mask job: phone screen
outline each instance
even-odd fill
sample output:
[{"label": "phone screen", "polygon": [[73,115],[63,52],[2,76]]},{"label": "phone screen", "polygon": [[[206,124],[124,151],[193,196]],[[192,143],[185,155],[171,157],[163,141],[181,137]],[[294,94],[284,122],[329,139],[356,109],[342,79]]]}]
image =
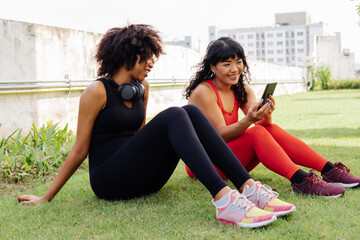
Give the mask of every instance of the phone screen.
[{"label": "phone screen", "polygon": [[273,95],[274,92],[277,84],[277,82],[272,82],[274,83],[268,83],[266,86],[262,96],[261,99],[263,99],[263,103],[259,106],[257,110],[259,110],[265,103],[265,99],[269,97],[269,95]]}]

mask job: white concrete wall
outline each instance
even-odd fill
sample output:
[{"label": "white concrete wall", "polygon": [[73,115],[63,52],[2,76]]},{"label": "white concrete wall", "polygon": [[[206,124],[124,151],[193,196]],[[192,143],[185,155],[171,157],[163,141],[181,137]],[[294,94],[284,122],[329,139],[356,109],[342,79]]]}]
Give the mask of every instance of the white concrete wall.
[{"label": "white concrete wall", "polygon": [[[3,20],[0,19],[0,81],[23,80],[62,80],[67,73],[71,79],[95,79],[97,67],[93,58],[97,42],[102,38],[100,34],[79,31],[19,22]],[[31,128],[32,122],[38,126],[50,121],[60,122],[63,127],[67,122],[72,130],[76,130],[79,97],[82,91],[39,92],[35,93],[5,94],[0,91],[0,137],[7,136],[18,128],[22,128],[24,132]],[[249,59],[253,87],[258,96],[263,92],[264,82],[281,81],[276,90],[275,95],[290,94],[306,90],[303,78],[303,69]],[[168,80],[177,79],[189,80],[195,70],[195,65],[201,60],[202,54],[192,49],[175,46],[165,46],[166,55],[162,55],[149,76],[150,81],[156,79],[164,79]],[[185,105],[186,101],[182,94],[185,86],[156,87],[151,85],[148,107],[148,117],[153,116],[167,107]]]},{"label": "white concrete wall", "polygon": [[353,52],[349,56],[345,56],[338,48],[338,41],[336,36],[321,36],[317,38],[317,61],[319,65],[324,64],[329,65],[331,69],[332,74],[332,78],[338,80],[342,79],[355,78],[355,58]]},{"label": "white concrete wall", "polygon": [[101,34],[61,28],[21,22],[0,19],[0,80],[60,80],[64,79],[67,73],[71,79],[92,79],[96,77],[96,64],[94,56],[97,44],[101,37]]}]

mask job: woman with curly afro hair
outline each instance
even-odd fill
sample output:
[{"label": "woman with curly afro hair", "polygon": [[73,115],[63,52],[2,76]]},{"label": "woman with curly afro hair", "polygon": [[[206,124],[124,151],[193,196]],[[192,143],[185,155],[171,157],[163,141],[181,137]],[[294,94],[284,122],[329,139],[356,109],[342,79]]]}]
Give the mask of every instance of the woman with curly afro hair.
[{"label": "woman with curly afro hair", "polygon": [[[98,74],[100,78],[91,83],[82,94],[80,101],[76,141],[61,169],[43,197],[28,195],[19,196],[17,200],[23,204],[35,204],[52,200],[89,154],[89,170],[91,187],[97,197],[107,200],[129,199],[151,194],[160,190],[171,176],[181,158],[194,173],[211,194],[217,210],[217,219],[226,224],[235,224],[242,227],[260,227],[276,220],[276,215],[283,215],[295,210],[294,205],[288,204],[289,209],[271,214],[271,204],[280,205],[281,201],[276,198],[265,208],[269,211],[264,211],[256,206],[240,193],[245,186],[254,185],[254,181],[246,171],[207,119],[196,106],[172,107],[161,112],[146,124],[146,110],[149,93],[149,84],[146,78],[153,67],[156,58],[163,54],[162,42],[157,31],[147,25],[135,24],[120,28],[110,29],[103,37],[99,44],[96,56],[99,65]],[[213,163],[226,174],[238,189],[232,190],[216,171]]]},{"label": "woman with curly afro hair", "polygon": [[[261,162],[269,169],[290,180],[294,192],[311,195],[318,195],[324,197],[340,197],[345,191],[344,187],[356,187],[360,185],[360,178],[354,176],[349,173],[349,169],[339,162],[333,164],[320,155],[299,139],[293,136],[272,122],[272,113],[275,109],[275,101],[273,97],[257,101],[253,90],[248,84],[250,77],[249,69],[242,46],[234,40],[228,37],[222,37],[209,44],[205,56],[198,66],[198,70],[194,75],[185,91],[185,95],[189,104],[194,104],[199,107],[237,157],[242,164],[249,172]],[[296,165],[308,167],[321,172],[323,179],[319,178],[312,169],[308,174]],[[191,177],[197,176],[190,169],[186,167],[187,173]],[[238,113],[240,108],[245,116],[239,120]],[[218,171],[225,180],[228,174]],[[261,108],[260,105],[265,102]]]}]

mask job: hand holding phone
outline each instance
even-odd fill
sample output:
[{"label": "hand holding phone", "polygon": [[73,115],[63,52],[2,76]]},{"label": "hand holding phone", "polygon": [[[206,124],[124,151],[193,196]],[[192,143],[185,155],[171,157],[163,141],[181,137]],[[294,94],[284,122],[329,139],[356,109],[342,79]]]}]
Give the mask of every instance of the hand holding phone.
[{"label": "hand holding phone", "polygon": [[272,82],[274,83],[268,83],[265,88],[265,89],[261,98],[263,102],[261,104],[258,108],[257,110],[258,110],[266,103],[265,99],[269,97],[269,95],[273,95],[274,92],[277,84],[277,82]]}]

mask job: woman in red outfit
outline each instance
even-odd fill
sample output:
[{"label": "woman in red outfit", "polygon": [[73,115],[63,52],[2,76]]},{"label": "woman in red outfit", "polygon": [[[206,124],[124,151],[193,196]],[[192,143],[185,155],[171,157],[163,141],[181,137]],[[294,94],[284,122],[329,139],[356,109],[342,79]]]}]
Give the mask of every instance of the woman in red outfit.
[{"label": "woman in red outfit", "polygon": [[[356,187],[360,185],[360,178],[354,176],[349,173],[349,169],[339,162],[333,164],[316,152],[302,141],[287,132],[272,122],[272,113],[275,109],[275,99],[271,96],[267,99],[257,101],[254,92],[247,83],[250,79],[249,69],[243,49],[239,43],[228,37],[223,37],[210,43],[205,56],[198,66],[198,70],[193,76],[185,92],[188,103],[197,105],[216,129],[243,165],[249,172],[261,162],[269,169],[285,177],[292,182],[293,192],[328,197],[340,197],[344,192],[344,187]],[[322,180],[317,176],[313,170],[307,173],[300,169],[297,165],[314,169],[321,172]],[[238,111],[239,107],[245,115],[242,119],[238,120]],[[267,102],[258,111],[257,109],[263,101]],[[194,177],[191,171],[186,167],[188,175]],[[222,177],[227,178],[224,174],[220,173]]]}]

